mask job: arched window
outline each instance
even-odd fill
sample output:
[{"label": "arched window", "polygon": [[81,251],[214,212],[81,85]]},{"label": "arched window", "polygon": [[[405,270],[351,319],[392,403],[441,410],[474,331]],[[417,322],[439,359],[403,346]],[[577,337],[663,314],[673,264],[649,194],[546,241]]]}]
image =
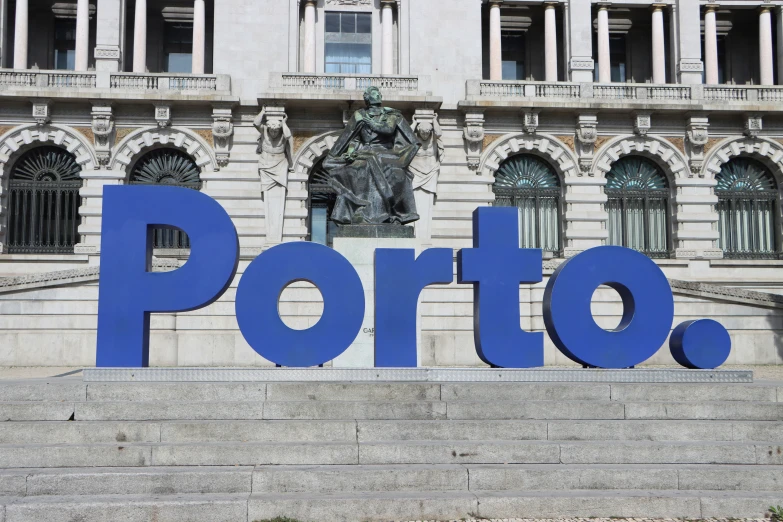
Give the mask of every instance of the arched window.
[{"label": "arched window", "polygon": [[13,253],[72,253],[74,246],[79,240],[78,231],[80,220],[78,212],[80,203],[79,190],[82,186],[81,169],[73,155],[64,149],[53,146],[41,146],[28,151],[19,158],[11,171],[9,183],[8,252]]},{"label": "arched window", "polygon": [[776,208],[778,193],[774,178],[769,170],[759,162],[748,158],[736,158],[724,164],[716,177],[717,185],[719,223],[719,242],[726,258],[773,258],[777,256]]},{"label": "arched window", "polygon": [[608,199],[607,203],[609,244],[631,248],[655,258],[664,258],[669,256],[668,210],[669,190],[667,181],[663,172],[653,161],[637,156],[627,156],[616,161],[607,175],[605,190]]},{"label": "arched window", "polygon": [[[129,183],[140,185],[165,185],[176,186],[200,190],[201,184],[199,167],[191,157],[178,149],[168,148],[164,148],[151,151],[140,158],[136,163],[131,172]],[[167,248],[182,249],[190,247],[188,236],[182,231],[177,229],[155,229],[153,239],[153,247],[158,248]]]},{"label": "arched window", "polygon": [[322,166],[323,160],[319,160],[313,167],[308,180],[309,240],[316,243],[331,246],[335,224],[328,219],[332,212],[336,199],[336,192],[327,184],[328,174]]},{"label": "arched window", "polygon": [[495,174],[493,189],[496,198],[494,206],[515,206],[522,210],[521,235],[522,248],[539,248],[556,256],[561,252],[560,231],[560,213],[561,190],[558,175],[548,163],[534,155],[522,154],[511,157],[503,162]]}]

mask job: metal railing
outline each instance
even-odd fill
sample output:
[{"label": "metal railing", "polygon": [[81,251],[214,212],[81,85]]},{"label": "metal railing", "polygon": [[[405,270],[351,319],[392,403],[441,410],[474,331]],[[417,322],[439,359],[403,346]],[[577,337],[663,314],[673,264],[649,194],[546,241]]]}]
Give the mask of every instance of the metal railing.
[{"label": "metal railing", "polygon": [[78,192],[82,185],[82,181],[49,182],[10,180],[9,185],[8,253],[72,253],[74,246],[79,240],[78,229],[80,218],[78,211],[81,200]]}]

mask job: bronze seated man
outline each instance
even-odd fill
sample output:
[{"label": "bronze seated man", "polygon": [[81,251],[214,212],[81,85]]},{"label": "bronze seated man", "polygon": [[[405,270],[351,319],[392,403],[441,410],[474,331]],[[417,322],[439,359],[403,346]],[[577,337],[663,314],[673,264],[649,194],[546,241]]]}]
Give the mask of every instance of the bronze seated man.
[{"label": "bronze seated man", "polygon": [[407,169],[419,149],[420,145],[408,123],[398,110],[382,106],[382,98],[378,87],[369,87],[363,97],[367,107],[356,112],[335,144],[323,164],[330,177],[329,183],[338,195],[330,219],[340,224],[405,224],[418,220],[412,186],[412,179]]}]

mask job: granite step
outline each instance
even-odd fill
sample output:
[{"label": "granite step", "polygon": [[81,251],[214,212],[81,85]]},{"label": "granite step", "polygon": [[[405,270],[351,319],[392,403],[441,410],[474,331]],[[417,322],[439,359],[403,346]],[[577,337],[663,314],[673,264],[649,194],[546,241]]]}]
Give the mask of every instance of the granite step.
[{"label": "granite step", "polygon": [[568,442],[548,441],[494,441],[402,441],[357,443],[343,442],[227,442],[75,444],[15,444],[0,445],[0,468],[113,467],[176,466],[314,465],[393,464],[641,464],[710,464],[783,465],[783,447],[778,443],[729,442],[591,441]]}]

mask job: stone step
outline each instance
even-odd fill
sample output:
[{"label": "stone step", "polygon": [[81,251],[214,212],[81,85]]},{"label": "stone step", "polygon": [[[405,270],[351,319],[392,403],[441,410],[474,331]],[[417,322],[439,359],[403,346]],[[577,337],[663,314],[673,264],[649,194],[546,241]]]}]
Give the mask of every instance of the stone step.
[{"label": "stone step", "polygon": [[57,444],[0,445],[0,468],[46,468],[96,466],[106,467],[170,466],[318,465],[363,464],[501,464],[507,463],[536,464],[746,464],[783,465],[783,451],[779,444],[728,442],[635,442],[627,441],[593,442],[514,441],[394,441],[365,443],[321,442],[277,443],[273,442],[171,443]]},{"label": "stone step", "polygon": [[583,491],[504,491],[465,492],[372,493],[317,495],[297,493],[277,494],[254,494],[249,498],[248,521],[267,520],[283,515],[305,522],[325,521],[344,522],[406,520],[454,520],[479,517],[483,519],[588,517],[611,518],[688,518],[727,517],[762,518],[769,504],[779,500],[780,492],[687,492],[663,490],[644,492],[615,490]]},{"label": "stone step", "polygon": [[118,521],[127,522],[191,522],[196,521],[223,522],[232,522],[247,521],[248,495],[206,494],[178,495],[145,495],[94,496],[63,496],[8,498],[0,499],[5,509],[5,522],[42,522],[63,521],[96,522]]},{"label": "stone step", "polygon": [[297,493],[330,494],[368,492],[478,491],[595,490],[671,490],[750,491],[780,491],[783,484],[783,466],[739,466],[561,465],[498,464],[454,465],[381,465],[201,467],[84,468],[3,470],[0,474],[0,496],[148,495],[201,493],[208,494],[270,493]]},{"label": "stone step", "polygon": [[783,421],[783,403],[726,401],[722,402],[636,402],[598,401],[456,401],[452,402],[419,400],[411,402],[382,401],[191,401],[45,402],[0,401],[0,419],[9,421],[60,420],[92,421],[115,420],[139,421],[190,420],[399,420],[435,420],[444,419],[467,420],[620,420],[624,419],[647,420],[740,420]]},{"label": "stone step", "polygon": [[0,444],[68,444],[166,442],[176,443],[191,442],[354,442],[362,442],[415,441],[527,440],[554,441],[735,441],[778,442],[783,432],[783,422],[755,421],[544,421],[538,420],[508,421],[471,421],[449,420],[423,421],[402,420],[386,421],[367,421],[199,420],[195,421],[64,421],[38,422],[32,421],[0,423]]},{"label": "stone step", "polygon": [[396,491],[401,492],[431,491],[504,490],[713,490],[777,491],[783,489],[783,466],[747,466],[597,465],[563,465],[501,464],[451,465],[447,464],[427,465],[409,465],[307,466],[259,466],[253,470],[253,493],[335,493]]},{"label": "stone step", "polygon": [[383,382],[363,383],[333,382],[267,383],[188,383],[85,383],[75,379],[71,382],[55,382],[51,379],[33,379],[22,381],[0,381],[0,401],[232,401],[301,401],[305,400],[332,401],[393,401],[440,400],[451,401],[512,400],[516,401],[547,400],[607,400],[633,402],[660,401],[683,402],[721,401],[783,402],[783,388],[772,383],[734,384],[638,384],[616,383],[610,384],[568,383],[438,383]]}]

